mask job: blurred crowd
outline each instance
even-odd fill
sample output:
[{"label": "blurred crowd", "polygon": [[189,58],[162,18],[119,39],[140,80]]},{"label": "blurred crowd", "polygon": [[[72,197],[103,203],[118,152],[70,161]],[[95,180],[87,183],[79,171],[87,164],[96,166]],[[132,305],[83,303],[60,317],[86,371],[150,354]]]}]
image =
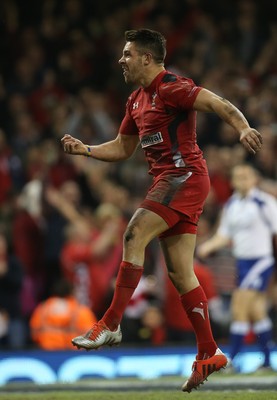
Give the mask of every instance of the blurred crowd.
[{"label": "blurred crowd", "polygon": [[[20,348],[42,344],[37,340],[38,318],[33,319],[35,310],[50,298],[58,300],[52,312],[58,315],[69,310],[66,300],[74,298],[79,304],[86,307],[87,325],[101,316],[111,299],[115,278],[121,258],[121,237],[128,220],[143,198],[151,179],[141,149],[129,161],[108,164],[85,158],[68,156],[61,150],[60,139],[67,132],[87,143],[94,144],[111,139],[116,135],[131,88],[125,85],[117,60],[121,57],[125,30],[145,27],[161,31],[167,39],[168,51],[166,61],[166,69],[193,79],[197,85],[205,87],[226,98],[242,110],[252,126],[263,134],[263,149],[254,157],[246,153],[233,130],[213,114],[198,114],[198,141],[207,160],[212,185],[199,226],[198,242],[204,241],[214,232],[221,207],[231,194],[230,171],[234,165],[245,160],[253,164],[261,174],[260,186],[277,198],[277,42],[276,3],[269,0],[225,0],[183,0],[176,2],[169,0],[105,0],[98,2],[87,0],[1,0],[0,13],[0,270],[0,342],[3,347]],[[172,303],[175,298],[167,279],[158,243],[154,241],[147,248],[145,274],[127,310],[123,324],[124,342],[161,343],[191,340],[191,330],[186,321],[178,327],[172,320]],[[228,301],[234,286],[234,261],[226,250],[207,260],[206,266],[195,260],[207,291],[216,338],[224,342],[228,341]],[[268,301],[276,325],[277,295],[274,287]],[[81,324],[80,329],[86,330],[86,324]]]}]

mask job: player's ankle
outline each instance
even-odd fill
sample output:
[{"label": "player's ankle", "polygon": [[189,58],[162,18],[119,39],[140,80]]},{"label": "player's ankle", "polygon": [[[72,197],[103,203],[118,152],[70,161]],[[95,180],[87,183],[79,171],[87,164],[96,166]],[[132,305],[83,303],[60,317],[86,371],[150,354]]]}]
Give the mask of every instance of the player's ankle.
[{"label": "player's ankle", "polygon": [[120,321],[117,320],[119,319],[114,317],[114,313],[112,310],[108,310],[102,318],[101,320],[106,326],[110,331],[116,331],[120,322]]},{"label": "player's ankle", "polygon": [[198,344],[198,352],[197,359],[199,360],[203,360],[212,357],[215,353],[218,347],[214,341],[212,341],[210,342]]}]

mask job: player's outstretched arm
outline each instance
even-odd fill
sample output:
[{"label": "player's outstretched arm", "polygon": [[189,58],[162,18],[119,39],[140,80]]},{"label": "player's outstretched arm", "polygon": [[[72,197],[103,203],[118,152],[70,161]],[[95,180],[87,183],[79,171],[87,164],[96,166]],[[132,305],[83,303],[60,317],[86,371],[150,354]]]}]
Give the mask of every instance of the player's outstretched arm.
[{"label": "player's outstretched arm", "polygon": [[203,243],[198,246],[197,245],[196,254],[199,258],[204,259],[210,255],[211,254],[227,246],[230,242],[229,238],[223,236],[218,233],[216,233],[209,239]]},{"label": "player's outstretched arm", "polygon": [[230,125],[239,133],[240,137],[240,141],[243,145],[250,153],[254,154],[261,148],[262,142],[262,137],[260,133],[256,130],[250,127],[248,122],[242,112],[238,109],[231,103],[227,100],[218,96],[214,93],[206,89],[202,89],[197,96],[193,108],[197,111],[210,112],[214,112],[223,120]]},{"label": "player's outstretched arm", "polygon": [[135,135],[122,135],[119,133],[115,139],[111,141],[98,145],[89,145],[85,144],[78,139],[66,133],[61,140],[62,145],[65,152],[69,154],[76,155],[82,155],[92,157],[92,158],[104,161],[116,161],[123,160],[128,158],[132,155],[136,148],[138,143],[138,137]]}]

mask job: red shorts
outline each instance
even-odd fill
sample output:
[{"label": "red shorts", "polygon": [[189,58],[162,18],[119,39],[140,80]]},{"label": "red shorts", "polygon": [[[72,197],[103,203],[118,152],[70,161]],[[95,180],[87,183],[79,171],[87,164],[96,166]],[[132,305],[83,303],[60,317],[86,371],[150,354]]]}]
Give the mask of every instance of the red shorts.
[{"label": "red shorts", "polygon": [[150,188],[145,199],[140,206],[154,212],[163,218],[170,227],[158,237],[161,238],[186,233],[196,234],[198,221],[203,209],[204,203],[210,188],[210,181],[208,175],[198,175],[193,173],[189,173],[181,176],[165,176],[156,178],[153,184]]}]

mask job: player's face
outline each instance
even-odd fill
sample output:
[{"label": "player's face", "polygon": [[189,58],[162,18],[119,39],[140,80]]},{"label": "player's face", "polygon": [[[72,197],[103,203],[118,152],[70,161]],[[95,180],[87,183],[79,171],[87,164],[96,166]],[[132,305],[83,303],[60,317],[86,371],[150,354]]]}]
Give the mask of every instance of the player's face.
[{"label": "player's face", "polygon": [[232,185],[235,190],[236,191],[243,195],[247,195],[247,194],[251,189],[257,185],[257,177],[255,171],[251,168],[247,166],[238,166],[233,169],[232,176]]},{"label": "player's face", "polygon": [[143,77],[143,70],[144,72],[143,63],[143,55],[137,51],[136,47],[134,42],[127,42],[124,47],[122,56],[119,62],[123,70],[123,75],[126,83],[134,83],[139,84]]}]

